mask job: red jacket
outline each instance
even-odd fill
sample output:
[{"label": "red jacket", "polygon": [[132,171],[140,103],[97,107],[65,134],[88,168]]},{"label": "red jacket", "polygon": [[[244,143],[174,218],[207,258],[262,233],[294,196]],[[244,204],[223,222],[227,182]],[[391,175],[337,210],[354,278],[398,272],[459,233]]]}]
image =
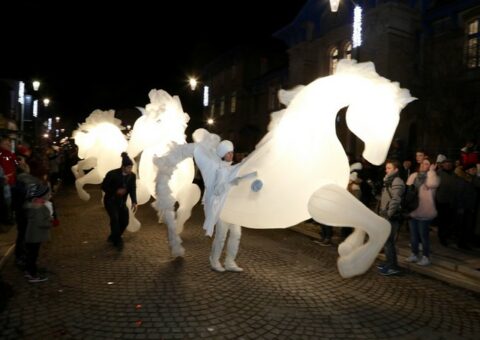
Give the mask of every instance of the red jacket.
[{"label": "red jacket", "polygon": [[11,186],[15,185],[16,181],[16,167],[18,163],[17,160],[16,155],[10,151],[0,147],[0,165],[4,171],[5,175],[7,178],[7,183]]}]

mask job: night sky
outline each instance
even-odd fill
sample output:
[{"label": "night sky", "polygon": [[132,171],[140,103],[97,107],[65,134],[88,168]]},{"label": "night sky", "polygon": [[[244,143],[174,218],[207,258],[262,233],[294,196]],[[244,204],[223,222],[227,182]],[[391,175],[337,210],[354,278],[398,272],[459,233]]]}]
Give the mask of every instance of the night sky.
[{"label": "night sky", "polygon": [[276,31],[292,22],[306,0],[265,1],[255,0],[227,1],[123,1],[121,6],[118,1],[67,1],[55,4],[45,1],[18,1],[3,1],[0,5],[0,39],[2,47],[0,78],[8,78],[29,80],[35,77],[42,81],[42,93],[52,97],[54,105],[51,109],[80,123],[93,109],[119,109],[145,105],[148,101],[148,91],[152,88],[163,88],[173,95],[185,93],[187,75],[192,74],[221,53],[236,45],[269,37]]}]

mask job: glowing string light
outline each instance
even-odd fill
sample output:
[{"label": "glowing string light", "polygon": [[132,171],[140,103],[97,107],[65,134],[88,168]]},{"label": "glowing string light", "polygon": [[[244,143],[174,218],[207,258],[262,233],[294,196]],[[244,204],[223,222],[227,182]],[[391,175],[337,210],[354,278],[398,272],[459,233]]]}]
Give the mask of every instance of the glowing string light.
[{"label": "glowing string light", "polygon": [[208,86],[204,86],[203,97],[203,106],[206,107],[209,105],[209,88]]},{"label": "glowing string light", "polygon": [[359,6],[355,6],[354,10],[353,31],[352,39],[353,43],[353,48],[355,48],[361,46],[362,42],[362,8]]}]

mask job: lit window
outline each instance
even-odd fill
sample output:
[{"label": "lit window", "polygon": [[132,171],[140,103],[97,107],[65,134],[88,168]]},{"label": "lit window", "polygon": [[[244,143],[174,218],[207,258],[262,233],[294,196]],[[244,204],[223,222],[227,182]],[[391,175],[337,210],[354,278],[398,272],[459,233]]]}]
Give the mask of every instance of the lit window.
[{"label": "lit window", "polygon": [[480,67],[480,33],[479,29],[480,23],[480,18],[476,18],[476,19],[468,23],[467,28],[466,53],[466,64],[468,68],[476,68]]},{"label": "lit window", "polygon": [[215,113],[215,102],[214,98],[211,102],[211,106],[210,111],[211,116],[213,116]]},{"label": "lit window", "polygon": [[339,53],[338,48],[335,47],[331,49],[330,54],[330,63],[329,68],[330,74],[333,74],[335,70],[338,63],[339,57]]},{"label": "lit window", "polygon": [[220,102],[220,110],[219,114],[222,115],[226,114],[225,113],[225,97],[222,96]]},{"label": "lit window", "polygon": [[232,91],[230,110],[231,113],[235,113],[236,111],[236,102],[237,98],[236,96],[236,92],[234,91],[233,93]]},{"label": "lit window", "polygon": [[352,44],[351,42],[347,42],[344,47],[344,59],[352,59]]}]

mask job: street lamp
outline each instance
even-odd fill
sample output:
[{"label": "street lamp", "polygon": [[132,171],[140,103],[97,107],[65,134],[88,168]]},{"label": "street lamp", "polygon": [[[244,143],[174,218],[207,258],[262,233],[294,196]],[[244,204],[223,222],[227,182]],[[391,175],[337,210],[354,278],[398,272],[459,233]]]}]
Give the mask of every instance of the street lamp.
[{"label": "street lamp", "polygon": [[43,101],[43,103],[45,107],[49,106],[50,102],[50,99],[48,98],[44,98]]},{"label": "street lamp", "polygon": [[190,77],[189,80],[189,84],[192,91],[194,91],[195,90],[198,83],[197,79],[193,77]]},{"label": "street lamp", "polygon": [[208,118],[207,121],[208,126],[209,125],[213,125],[215,121],[214,120],[213,118]]},{"label": "street lamp", "polygon": [[340,0],[330,0],[331,13],[332,12],[337,12],[339,6]]},{"label": "street lamp", "polygon": [[[362,7],[353,0],[351,0],[354,6],[353,30],[352,37],[352,44],[354,49],[362,45],[362,16],[363,14]],[[340,0],[330,0],[331,12],[337,12],[339,6]]]},{"label": "street lamp", "polygon": [[40,81],[36,80],[35,79],[32,83],[34,91],[38,91],[41,84]]},{"label": "street lamp", "polygon": [[56,123],[59,123],[60,121],[60,117],[58,116],[55,117]]}]

